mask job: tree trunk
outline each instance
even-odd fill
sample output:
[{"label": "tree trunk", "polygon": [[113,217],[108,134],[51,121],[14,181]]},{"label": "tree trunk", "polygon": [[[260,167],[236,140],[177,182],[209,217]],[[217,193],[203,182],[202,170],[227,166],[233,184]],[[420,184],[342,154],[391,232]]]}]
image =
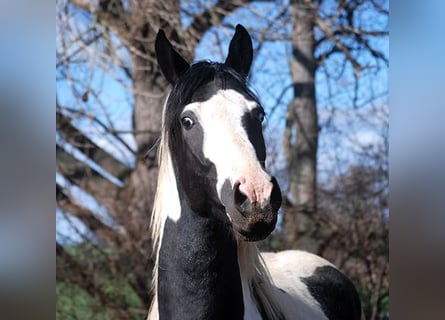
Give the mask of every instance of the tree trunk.
[{"label": "tree trunk", "polygon": [[299,0],[292,2],[292,49],[291,72],[294,88],[294,99],[288,108],[286,119],[285,143],[285,150],[289,167],[289,179],[290,203],[296,209],[293,214],[284,215],[284,224],[289,247],[296,247],[299,232],[304,232],[309,226],[302,225],[302,219],[305,214],[305,223],[314,224],[307,216],[315,212],[316,208],[316,158],[318,138],[318,124],[315,95],[315,76],[316,64],[314,56],[315,41],[314,36],[314,18],[315,12]]}]

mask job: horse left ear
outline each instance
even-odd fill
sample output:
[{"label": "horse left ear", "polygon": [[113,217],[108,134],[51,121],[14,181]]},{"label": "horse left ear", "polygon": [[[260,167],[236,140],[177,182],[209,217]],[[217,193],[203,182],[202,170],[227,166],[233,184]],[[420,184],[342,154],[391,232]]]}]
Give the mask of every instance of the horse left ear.
[{"label": "horse left ear", "polygon": [[242,25],[238,24],[234,35],[230,43],[228,55],[224,64],[231,67],[240,74],[244,77],[247,77],[250,69],[253,58],[253,54],[252,41],[250,36],[248,32]]},{"label": "horse left ear", "polygon": [[155,46],[155,50],[158,63],[164,75],[171,84],[174,85],[180,76],[188,70],[190,66],[188,62],[179,54],[175,51],[173,47],[169,41],[166,37],[164,32],[161,28],[158,33],[156,37]]}]

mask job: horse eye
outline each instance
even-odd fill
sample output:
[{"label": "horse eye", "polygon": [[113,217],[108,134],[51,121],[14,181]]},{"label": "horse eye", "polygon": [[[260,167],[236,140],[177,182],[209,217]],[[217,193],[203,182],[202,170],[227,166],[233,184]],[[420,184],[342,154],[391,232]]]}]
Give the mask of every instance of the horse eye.
[{"label": "horse eye", "polygon": [[262,123],[264,120],[265,116],[265,112],[261,109],[256,109],[254,112],[254,116]]},{"label": "horse eye", "polygon": [[263,122],[265,117],[265,113],[264,112],[260,112],[258,115],[258,118],[261,123]]},{"label": "horse eye", "polygon": [[194,123],[194,121],[190,118],[192,117],[186,116],[185,116],[181,118],[181,123],[183,127],[187,130],[189,130],[193,127]]}]

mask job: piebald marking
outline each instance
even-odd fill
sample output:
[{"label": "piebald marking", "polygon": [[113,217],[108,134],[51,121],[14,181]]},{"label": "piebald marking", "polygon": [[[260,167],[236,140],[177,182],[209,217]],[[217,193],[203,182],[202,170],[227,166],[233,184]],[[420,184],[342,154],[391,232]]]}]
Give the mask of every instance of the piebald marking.
[{"label": "piebald marking", "polygon": [[227,178],[230,182],[232,187],[238,180],[241,184],[239,189],[253,202],[262,202],[269,197],[272,189],[271,177],[263,169],[257,159],[256,152],[249,139],[246,131],[242,124],[242,116],[259,106],[255,101],[249,100],[239,93],[232,89],[219,91],[209,99],[203,102],[194,102],[185,107],[183,112],[193,112],[196,116],[203,129],[204,140],[203,153],[215,166],[217,171],[217,190],[220,200],[223,201],[222,186]]}]

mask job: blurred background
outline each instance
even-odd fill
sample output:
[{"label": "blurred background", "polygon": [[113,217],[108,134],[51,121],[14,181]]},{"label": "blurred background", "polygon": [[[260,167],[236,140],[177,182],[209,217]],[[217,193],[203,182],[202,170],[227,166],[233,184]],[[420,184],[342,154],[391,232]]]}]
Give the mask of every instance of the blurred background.
[{"label": "blurred background", "polygon": [[389,319],[388,168],[388,25],[389,3],[383,0],[258,1],[122,0],[57,0],[56,5],[56,179],[57,200],[56,221],[57,286],[56,319],[144,319],[151,301],[152,245],[148,230],[157,177],[156,142],[159,136],[162,105],[170,87],[161,74],[154,57],[154,39],[159,28],[164,29],[177,50],[190,61],[205,59],[223,62],[236,24],[242,23],[252,35],[255,56],[250,75],[251,88],[258,95],[267,113],[264,130],[268,152],[267,169],[278,178],[284,195],[278,226],[272,235],[259,245],[263,250],[276,251],[293,248],[311,251],[331,261],[352,279],[361,296],[366,319]]}]

